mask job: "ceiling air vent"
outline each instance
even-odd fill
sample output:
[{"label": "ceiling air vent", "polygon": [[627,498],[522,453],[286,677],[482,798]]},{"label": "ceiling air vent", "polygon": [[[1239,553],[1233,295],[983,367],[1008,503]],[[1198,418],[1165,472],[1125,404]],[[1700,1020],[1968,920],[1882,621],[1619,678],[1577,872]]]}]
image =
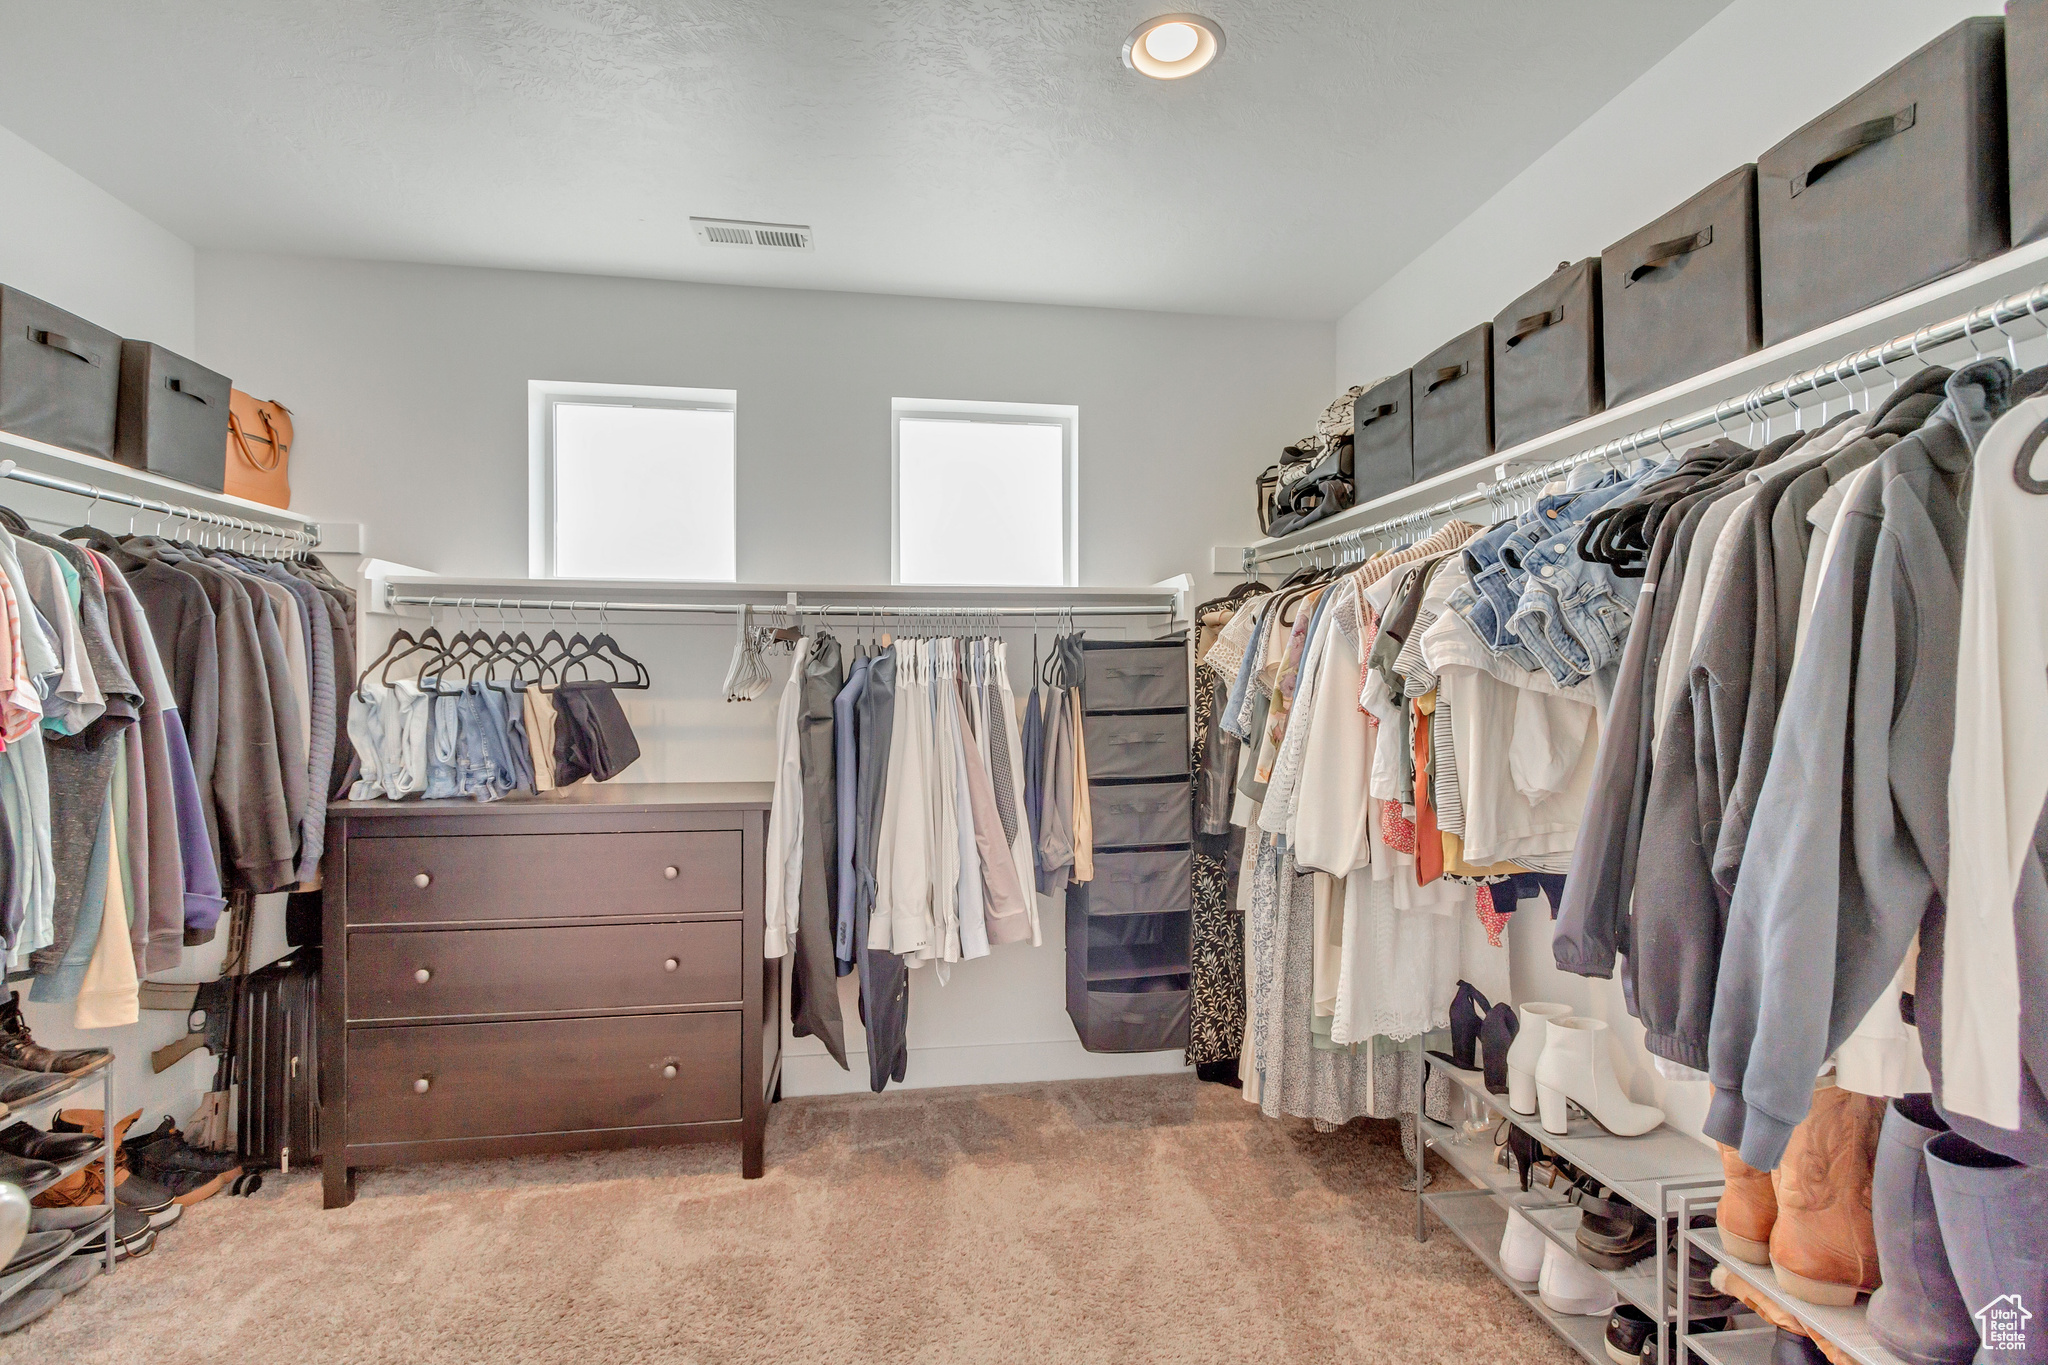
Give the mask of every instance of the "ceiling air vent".
[{"label": "ceiling air vent", "polygon": [[695,235],[705,244],[715,246],[748,247],[782,250],[811,250],[813,246],[812,229],[805,225],[750,222],[741,220],[723,220],[693,217],[690,221]]}]

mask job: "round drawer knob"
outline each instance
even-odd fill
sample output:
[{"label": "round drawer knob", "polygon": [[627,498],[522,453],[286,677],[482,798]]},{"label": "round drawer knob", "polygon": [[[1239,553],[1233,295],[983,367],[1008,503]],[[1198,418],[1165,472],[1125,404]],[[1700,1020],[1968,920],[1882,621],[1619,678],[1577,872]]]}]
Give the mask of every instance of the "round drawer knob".
[{"label": "round drawer knob", "polygon": [[665,960],[663,969],[667,972],[673,973],[679,969],[679,960],[672,957]]},{"label": "round drawer knob", "polygon": [[412,880],[415,887],[422,889],[426,888],[430,885],[431,879],[429,874],[422,872],[414,876]]},{"label": "round drawer knob", "polygon": [[418,1094],[426,1094],[430,1088],[430,1080],[424,1076],[414,1080],[413,1087],[414,1092]]},{"label": "round drawer knob", "polygon": [[676,1065],[672,1063],[664,1066],[662,1073],[665,1079],[674,1079],[678,1073],[678,1069]]},{"label": "round drawer knob", "polygon": [[675,866],[665,866],[663,876],[668,880],[675,880],[679,875],[679,869]]},{"label": "round drawer knob", "polygon": [[417,984],[425,984],[429,982],[432,974],[430,970],[425,968],[420,968],[415,971],[413,978]]}]

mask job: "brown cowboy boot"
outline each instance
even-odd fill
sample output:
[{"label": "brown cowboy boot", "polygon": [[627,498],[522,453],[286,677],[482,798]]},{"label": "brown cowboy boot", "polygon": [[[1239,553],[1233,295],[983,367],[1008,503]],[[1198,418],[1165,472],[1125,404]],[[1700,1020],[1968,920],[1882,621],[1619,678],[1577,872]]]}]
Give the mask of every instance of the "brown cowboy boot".
[{"label": "brown cowboy boot", "polygon": [[1810,1115],[1796,1127],[1774,1178],[1780,1213],[1769,1239],[1771,1263],[1780,1289],[1809,1303],[1847,1307],[1879,1285],[1879,1265],[1872,1216],[1872,1178],[1884,1106],[1882,1098],[1851,1093],[1831,1083],[1816,1089]]},{"label": "brown cowboy boot", "polygon": [[1770,1238],[1779,1213],[1776,1192],[1770,1175],[1747,1165],[1733,1147],[1717,1143],[1724,1171],[1725,1189],[1717,1204],[1716,1218],[1724,1247],[1732,1256],[1758,1266],[1770,1264]]},{"label": "brown cowboy boot", "polygon": [[25,1071],[74,1075],[95,1070],[111,1061],[111,1052],[105,1049],[83,1049],[56,1051],[36,1044],[26,1024],[17,992],[10,992],[4,1003],[0,1003],[0,1063]]}]

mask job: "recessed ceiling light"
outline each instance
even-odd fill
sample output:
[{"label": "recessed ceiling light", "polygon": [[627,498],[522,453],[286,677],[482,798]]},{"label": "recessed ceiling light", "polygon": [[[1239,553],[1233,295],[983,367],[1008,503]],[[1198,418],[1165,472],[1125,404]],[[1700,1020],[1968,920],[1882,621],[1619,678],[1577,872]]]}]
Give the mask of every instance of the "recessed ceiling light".
[{"label": "recessed ceiling light", "polygon": [[1172,80],[1194,74],[1211,64],[1224,48],[1223,30],[1213,20],[1197,15],[1181,13],[1157,16],[1138,25],[1127,38],[1122,49],[1123,64],[1143,75],[1160,80]]}]

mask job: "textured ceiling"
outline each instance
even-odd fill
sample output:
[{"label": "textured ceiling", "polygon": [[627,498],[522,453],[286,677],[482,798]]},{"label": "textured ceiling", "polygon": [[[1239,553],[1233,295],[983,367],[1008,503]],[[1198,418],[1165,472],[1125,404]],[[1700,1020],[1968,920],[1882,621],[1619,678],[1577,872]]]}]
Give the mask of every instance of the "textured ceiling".
[{"label": "textured ceiling", "polygon": [[[1189,0],[554,0],[0,0],[0,122],[190,241],[212,247],[837,289],[1307,318],[1337,317],[1716,12],[1727,0],[1199,0],[1227,32],[1227,51],[1211,70],[1179,83],[1151,83],[1119,65],[1120,41],[1135,22]],[[691,214],[811,223],[817,250],[784,257],[700,246],[686,223]]]}]

